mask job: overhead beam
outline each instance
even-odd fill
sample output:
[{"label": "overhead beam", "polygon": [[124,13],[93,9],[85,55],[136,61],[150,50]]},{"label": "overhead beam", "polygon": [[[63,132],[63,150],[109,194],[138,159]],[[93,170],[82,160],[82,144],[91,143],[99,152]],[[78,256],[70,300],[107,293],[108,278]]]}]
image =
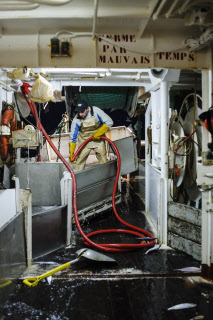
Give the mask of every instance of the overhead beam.
[{"label": "overhead beam", "polygon": [[153,14],[158,2],[160,1],[158,0],[156,0],[153,4],[151,10],[150,8],[150,13],[148,18],[146,19],[147,18],[142,18],[142,20],[137,33],[136,36],[138,38],[142,38],[144,32]]},{"label": "overhead beam", "polygon": [[95,38],[96,28],[97,19],[98,5],[98,0],[94,0],[94,12],[93,23],[92,38],[93,39]]}]

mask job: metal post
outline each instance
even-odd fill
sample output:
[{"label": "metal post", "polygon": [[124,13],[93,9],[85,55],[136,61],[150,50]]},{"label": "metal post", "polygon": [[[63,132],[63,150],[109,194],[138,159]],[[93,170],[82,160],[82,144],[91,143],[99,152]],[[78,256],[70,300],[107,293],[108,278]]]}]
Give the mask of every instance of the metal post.
[{"label": "metal post", "polygon": [[159,207],[158,214],[158,229],[157,227],[158,233],[158,238],[161,243],[167,245],[167,233],[168,229],[167,224],[167,215],[168,207],[167,209],[168,197],[168,179],[164,179],[160,178],[158,182],[158,209]]},{"label": "metal post", "polygon": [[168,187],[168,159],[169,137],[169,117],[168,94],[168,81],[163,81],[160,88],[161,98],[160,105],[161,109],[161,136],[160,140],[161,144],[161,178],[159,182],[159,205],[158,228],[158,234],[160,242],[167,245],[167,217]]},{"label": "metal post", "polygon": [[32,197],[31,190],[21,190],[25,192],[26,203],[26,207],[23,208],[23,209],[25,216],[25,228],[26,242],[27,260],[27,265],[28,267],[32,265]]},{"label": "metal post", "polygon": [[26,251],[27,265],[28,267],[32,265],[32,197],[31,190],[27,190],[21,189],[20,188],[19,178],[13,176],[13,180],[15,181],[16,197],[16,212],[19,213],[24,212],[25,228],[26,247]]},{"label": "metal post", "polygon": [[96,27],[97,18],[98,6],[98,0],[94,0],[94,12],[93,23],[92,38],[93,39],[95,39]]},{"label": "metal post", "polygon": [[71,244],[72,228],[72,192],[73,194],[72,185],[72,180],[71,178],[67,180],[67,185],[68,183],[67,190],[67,234],[66,245],[70,245]]},{"label": "metal post", "polygon": [[[213,204],[212,197],[212,191],[207,191],[202,193],[202,271],[204,275],[212,277],[213,275],[213,212],[212,208]],[[204,70],[202,73],[202,112],[207,111],[211,105],[212,81],[212,71]],[[210,135],[208,131],[203,127],[202,140],[202,152],[208,151],[207,143],[210,141]],[[212,165],[209,165],[209,172],[212,172]],[[199,167],[203,172],[205,171],[201,169],[204,167],[203,165]]]},{"label": "metal post", "polygon": [[167,83],[166,81],[161,83],[161,178],[163,179],[167,179],[168,177],[168,158],[169,138],[169,123],[168,112],[169,108],[168,103],[168,81]]},{"label": "metal post", "polygon": [[151,124],[151,107],[152,99],[151,102],[148,106],[147,110],[145,114],[145,123],[146,127],[145,134],[145,142],[146,140],[145,149],[145,188],[145,201],[146,211],[148,214],[149,210],[149,191],[148,193],[149,187],[149,179],[148,172],[147,167],[148,169],[148,163],[151,163],[151,145],[149,142],[148,138],[147,129]]}]

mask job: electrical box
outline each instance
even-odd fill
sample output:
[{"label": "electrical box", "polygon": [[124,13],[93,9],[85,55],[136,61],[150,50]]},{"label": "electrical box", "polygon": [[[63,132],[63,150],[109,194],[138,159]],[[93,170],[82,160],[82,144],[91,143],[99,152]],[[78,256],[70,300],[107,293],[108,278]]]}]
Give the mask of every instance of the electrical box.
[{"label": "electrical box", "polygon": [[54,57],[66,57],[70,56],[70,42],[64,39],[65,40],[61,41],[57,38],[52,38],[51,41],[51,56]]},{"label": "electrical box", "polygon": [[51,56],[55,56],[56,55],[58,56],[60,53],[60,46],[59,39],[57,38],[52,38],[51,41]]},{"label": "electrical box", "polygon": [[62,42],[61,43],[61,55],[68,56],[70,56],[70,43],[68,41],[64,41]]},{"label": "electrical box", "polygon": [[12,134],[12,140],[13,148],[20,148],[35,147],[39,146],[40,140],[40,131],[38,130],[19,130],[17,131],[13,131]]}]

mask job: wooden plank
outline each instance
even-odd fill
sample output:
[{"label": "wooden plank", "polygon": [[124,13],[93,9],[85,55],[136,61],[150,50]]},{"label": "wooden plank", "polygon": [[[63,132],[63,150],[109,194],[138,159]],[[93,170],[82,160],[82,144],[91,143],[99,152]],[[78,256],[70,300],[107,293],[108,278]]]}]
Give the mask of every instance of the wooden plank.
[{"label": "wooden plank", "polygon": [[172,233],[182,236],[187,239],[194,241],[197,243],[201,244],[201,227],[188,223],[172,217],[169,217],[168,220],[168,230]]},{"label": "wooden plank", "polygon": [[169,202],[168,205],[168,214],[173,217],[190,223],[201,227],[201,211],[200,209],[196,209],[192,207],[182,204],[173,202]]},{"label": "wooden plank", "polygon": [[201,245],[198,244],[190,240],[188,240],[178,235],[173,234],[169,232],[168,235],[168,245],[175,249],[186,253],[190,255],[195,259],[199,261],[201,261]]}]

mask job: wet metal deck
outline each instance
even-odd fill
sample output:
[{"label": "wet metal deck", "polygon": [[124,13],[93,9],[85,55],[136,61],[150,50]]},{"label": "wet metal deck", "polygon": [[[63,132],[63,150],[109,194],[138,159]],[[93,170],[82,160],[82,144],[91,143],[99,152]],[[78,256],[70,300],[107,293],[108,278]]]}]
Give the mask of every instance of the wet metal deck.
[{"label": "wet metal deck", "polygon": [[[200,272],[184,274],[174,269],[186,267],[200,267],[200,263],[188,255],[171,249],[166,246],[153,253],[145,254],[146,248],[134,252],[107,254],[115,259],[117,263],[107,264],[103,262],[99,263],[83,259],[71,267],[53,276],[51,284],[46,281],[42,281],[35,288],[30,288],[24,285],[21,280],[16,280],[14,293],[7,298],[5,303],[1,306],[0,319],[42,319],[57,320],[61,319],[96,320],[168,320],[186,320],[193,319],[197,316],[205,316],[196,319],[212,319],[213,309],[213,284],[200,277]],[[130,223],[150,231],[150,226],[143,212],[144,206],[139,198],[127,184],[122,183],[123,202],[118,208],[121,218]],[[63,264],[74,259],[76,250],[84,246],[77,230],[75,230],[75,245],[71,248],[61,249],[34,262],[33,267],[28,270],[28,274],[40,274],[55,267],[59,264]],[[85,233],[95,230],[122,227],[110,210],[102,216],[91,220],[85,220],[81,224]],[[115,238],[109,235],[105,235],[97,241],[116,242],[133,242],[140,241],[130,237],[119,235]],[[196,307],[184,310],[168,311],[167,308],[181,303],[195,303]],[[52,261],[52,265],[37,263]]]}]

